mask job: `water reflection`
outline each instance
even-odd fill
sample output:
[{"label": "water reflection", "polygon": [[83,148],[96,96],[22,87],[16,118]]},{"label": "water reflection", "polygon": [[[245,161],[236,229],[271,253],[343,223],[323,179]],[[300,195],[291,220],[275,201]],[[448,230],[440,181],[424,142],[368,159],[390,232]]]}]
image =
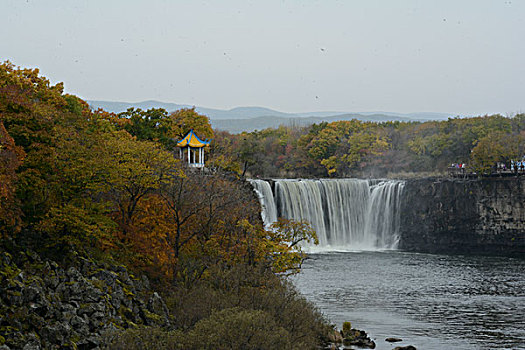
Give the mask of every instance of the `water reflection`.
[{"label": "water reflection", "polygon": [[411,344],[421,349],[525,349],[525,260],[495,257],[441,256],[387,251],[383,252],[340,253],[312,255],[306,262],[302,273],[293,279],[299,290],[318,305],[331,321],[339,325],[348,319],[356,326],[367,330],[376,340],[379,349],[392,349],[391,345],[383,341],[388,336],[398,336],[405,340],[404,345]]}]

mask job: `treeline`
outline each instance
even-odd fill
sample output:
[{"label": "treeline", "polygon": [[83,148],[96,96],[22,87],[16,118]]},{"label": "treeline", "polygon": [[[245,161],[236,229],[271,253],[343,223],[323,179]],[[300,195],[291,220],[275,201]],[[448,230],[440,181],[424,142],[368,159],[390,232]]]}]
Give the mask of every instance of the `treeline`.
[{"label": "treeline", "polygon": [[[279,276],[298,271],[305,256],[296,242],[303,240],[316,240],[315,233],[305,223],[281,220],[271,232],[264,230],[260,217],[260,207],[251,187],[235,173],[216,168],[214,175],[192,172],[180,162],[174,144],[192,128],[202,138],[210,138],[214,135],[207,118],[190,109],[184,109],[170,114],[163,110],[132,110],[116,115],[101,110],[93,111],[78,97],[64,93],[62,84],[53,85],[35,69],[20,69],[5,61],[0,67],[0,249],[12,253],[28,249],[67,266],[74,265],[78,256],[89,256],[123,263],[138,273],[146,273],[165,294],[171,311],[174,330],[155,330],[157,344],[170,342],[170,348],[230,348],[231,344],[221,342],[233,328],[251,330],[251,334],[235,334],[244,348],[297,348],[313,348],[326,333],[325,320]],[[153,331],[138,328],[119,338],[122,342],[114,345],[129,349]],[[193,328],[207,322],[218,327],[212,330]],[[214,155],[215,164],[221,163],[221,156]],[[257,339],[267,341],[262,345],[253,343]],[[256,322],[265,322],[258,329]]]},{"label": "treeline", "polygon": [[510,170],[512,161],[521,161],[525,155],[525,114],[521,113],[509,118],[498,115],[483,116],[472,118],[452,118],[445,121],[413,122],[391,122],[377,123],[354,120],[315,124],[305,128],[283,127],[234,135],[226,132],[216,132],[213,152],[219,164],[223,164],[225,158],[229,158],[228,166],[242,174],[265,177],[380,177],[399,174],[414,173],[444,173],[452,163],[466,163],[468,171],[482,175],[491,173],[497,163],[505,164],[506,168]]}]

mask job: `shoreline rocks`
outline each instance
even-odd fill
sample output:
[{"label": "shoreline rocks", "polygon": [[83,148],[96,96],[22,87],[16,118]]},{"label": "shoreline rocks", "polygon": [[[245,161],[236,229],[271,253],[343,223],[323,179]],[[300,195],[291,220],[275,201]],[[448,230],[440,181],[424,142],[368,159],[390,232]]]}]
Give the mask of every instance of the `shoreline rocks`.
[{"label": "shoreline rocks", "polygon": [[142,278],[136,278],[122,266],[102,265],[86,258],[79,258],[77,266],[65,269],[52,261],[42,261],[37,254],[24,252],[16,254],[16,259],[5,251],[0,251],[0,346],[4,349],[39,349],[46,348],[81,349],[97,349],[104,345],[102,339],[106,336],[116,335],[120,330],[139,325],[170,327],[170,320],[167,307],[161,297],[148,289],[149,283]]},{"label": "shoreline rocks", "polygon": [[343,345],[348,346],[355,346],[363,348],[375,349],[376,345],[374,341],[370,339],[366,332],[364,331],[352,328],[350,322],[344,322],[343,325],[343,329],[341,330],[341,334],[343,338]]},{"label": "shoreline rocks", "polygon": [[393,349],[394,350],[417,350],[416,347],[412,346],[413,345],[410,345],[406,346],[400,346]]}]

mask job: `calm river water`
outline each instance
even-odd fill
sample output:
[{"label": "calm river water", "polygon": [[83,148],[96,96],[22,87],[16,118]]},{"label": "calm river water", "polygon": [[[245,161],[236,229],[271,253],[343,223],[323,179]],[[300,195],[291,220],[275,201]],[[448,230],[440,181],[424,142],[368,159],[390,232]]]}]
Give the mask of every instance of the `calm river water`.
[{"label": "calm river water", "polygon": [[[386,251],[382,252],[355,252],[314,254],[304,263],[302,272],[292,279],[298,289],[324,313],[330,321],[340,328],[344,321],[351,321],[354,328],[365,330],[376,343],[378,349],[391,349],[400,345],[415,345],[419,350],[448,349],[525,349],[525,260],[500,257],[446,256]],[[399,337],[404,341],[395,345],[385,342],[385,337]]]}]

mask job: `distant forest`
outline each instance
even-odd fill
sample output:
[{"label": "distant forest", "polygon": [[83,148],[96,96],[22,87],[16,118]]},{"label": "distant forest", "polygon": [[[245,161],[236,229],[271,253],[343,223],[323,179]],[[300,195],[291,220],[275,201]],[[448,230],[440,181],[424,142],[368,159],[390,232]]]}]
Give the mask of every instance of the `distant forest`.
[{"label": "distant forest", "polygon": [[[202,137],[214,137],[207,153],[207,166],[212,169],[219,169],[234,172],[241,176],[293,178],[298,177],[397,177],[444,174],[452,164],[465,164],[465,172],[480,175],[492,174],[498,166],[510,170],[513,163],[522,161],[525,154],[525,114],[521,113],[510,117],[499,115],[489,115],[470,118],[452,118],[442,121],[392,121],[376,122],[353,120],[326,122],[305,126],[283,126],[235,134],[225,131],[211,130],[208,118],[192,109],[182,109],[170,115],[184,116],[186,125],[193,124],[198,135]],[[164,109],[153,108],[145,110],[131,108],[124,112],[110,115],[115,124],[140,140],[159,141],[169,150],[173,149],[175,139],[182,137],[181,133],[174,135],[166,126],[170,114]]]},{"label": "distant forest", "polygon": [[525,154],[525,114],[521,113],[510,118],[499,115],[482,116],[471,118],[451,118],[445,121],[411,122],[389,122],[377,123],[354,120],[315,124],[307,127],[283,127],[235,135],[225,132],[216,132],[212,145],[211,164],[222,167],[229,167],[237,172],[255,177],[369,177],[404,176],[426,173],[443,174],[453,164],[466,164],[466,171],[480,175],[487,175],[494,171],[498,165],[510,170],[512,162],[522,161]]}]

